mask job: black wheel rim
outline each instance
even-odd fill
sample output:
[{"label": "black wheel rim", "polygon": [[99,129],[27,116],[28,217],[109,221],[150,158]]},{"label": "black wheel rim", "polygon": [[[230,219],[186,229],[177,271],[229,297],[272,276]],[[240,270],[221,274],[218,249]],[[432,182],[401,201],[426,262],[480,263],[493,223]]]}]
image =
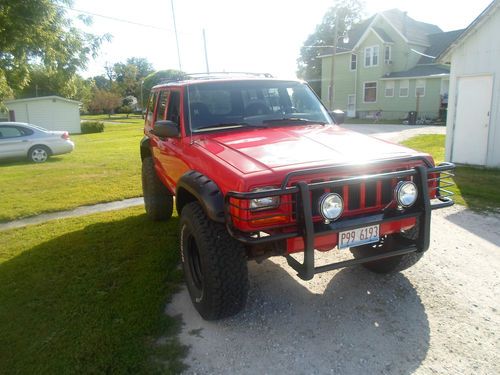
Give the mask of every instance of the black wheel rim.
[{"label": "black wheel rim", "polygon": [[189,236],[187,240],[187,258],[189,270],[191,275],[194,286],[200,291],[202,291],[203,284],[202,280],[202,276],[201,261],[197,244],[193,236]]}]

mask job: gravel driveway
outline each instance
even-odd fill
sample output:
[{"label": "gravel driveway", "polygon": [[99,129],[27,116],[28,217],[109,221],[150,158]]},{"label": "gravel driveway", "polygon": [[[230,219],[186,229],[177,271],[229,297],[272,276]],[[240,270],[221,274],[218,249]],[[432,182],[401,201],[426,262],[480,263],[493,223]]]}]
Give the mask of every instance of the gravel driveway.
[{"label": "gravel driveway", "polygon": [[[480,215],[457,206],[433,212],[431,248],[417,265],[401,273],[392,275],[377,275],[358,267],[322,273],[309,282],[301,281],[280,257],[259,264],[249,262],[250,291],[246,309],[236,316],[219,322],[204,322],[192,307],[186,288],[177,294],[167,309],[168,314],[181,315],[184,322],[180,340],[191,348],[185,363],[189,364],[188,374],[329,374],[410,374],[499,374],[500,368],[500,217]],[[346,258],[347,254],[334,251],[320,255],[326,262]]]}]

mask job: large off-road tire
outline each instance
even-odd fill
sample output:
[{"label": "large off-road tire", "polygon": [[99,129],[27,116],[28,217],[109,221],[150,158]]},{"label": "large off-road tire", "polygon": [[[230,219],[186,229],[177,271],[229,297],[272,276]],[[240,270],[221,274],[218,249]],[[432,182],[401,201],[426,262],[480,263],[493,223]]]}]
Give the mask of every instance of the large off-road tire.
[{"label": "large off-road tire", "polygon": [[180,235],[181,257],[186,282],[193,305],[205,320],[216,320],[234,315],[244,308],[246,302],[248,290],[248,278],[247,261],[244,246],[229,235],[224,225],[211,221],[207,216],[198,202],[193,202],[188,204],[182,209],[180,223]]},{"label": "large off-road tire", "polygon": [[[396,256],[375,261],[366,263],[362,263],[364,267],[373,272],[382,274],[399,272],[412,266],[420,260],[424,253],[422,252],[413,252],[404,255]],[[396,234],[384,237],[378,242],[374,244],[369,244],[356,247],[350,248],[351,252],[356,259],[364,258],[370,256],[381,254],[394,250],[399,241],[406,241],[408,240]]]},{"label": "large off-road tire", "polygon": [[159,179],[154,168],[154,160],[150,157],[145,157],[142,162],[142,186],[146,212],[149,218],[155,221],[162,221],[167,220],[172,216],[173,208],[173,197],[169,190],[167,189]]}]

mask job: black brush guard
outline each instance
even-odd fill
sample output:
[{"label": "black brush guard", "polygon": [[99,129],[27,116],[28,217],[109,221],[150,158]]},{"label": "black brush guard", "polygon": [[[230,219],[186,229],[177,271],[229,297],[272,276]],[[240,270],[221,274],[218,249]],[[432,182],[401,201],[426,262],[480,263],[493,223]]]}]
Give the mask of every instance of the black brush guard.
[{"label": "black brush guard", "polygon": [[[407,170],[368,175],[316,183],[298,182],[295,186],[286,187],[292,176],[296,175],[317,173],[319,171],[335,171],[336,167],[295,172],[288,175],[283,182],[281,188],[262,192],[228,192],[225,197],[225,214],[228,232],[236,239],[246,244],[255,245],[284,240],[296,237],[302,237],[304,244],[304,259],[302,264],[290,255],[286,255],[287,263],[297,272],[299,277],[304,280],[310,280],[318,273],[406,254],[413,252],[423,252],[428,249],[430,241],[431,210],[452,206],[454,202],[450,197],[454,194],[446,188],[454,184],[451,181],[455,167],[454,163],[443,163],[435,167],[422,165]],[[313,222],[311,198],[311,191],[319,189],[330,189],[340,186],[357,184],[362,182],[377,181],[388,179],[412,177],[419,191],[417,202],[411,208],[400,211],[396,210],[388,210],[360,217],[343,219],[329,223],[319,222]],[[315,268],[314,247],[314,240],[315,236],[335,233],[367,226],[402,220],[407,218],[417,218],[419,222],[419,232],[416,240],[403,243],[397,248],[389,252],[359,259],[353,259],[321,266]],[[231,198],[246,200],[295,194],[297,203],[295,213],[297,231],[262,236],[239,231],[233,226],[230,212]],[[430,203],[428,181],[437,181],[436,192],[437,203]],[[431,174],[437,174],[437,177],[429,179]]]}]

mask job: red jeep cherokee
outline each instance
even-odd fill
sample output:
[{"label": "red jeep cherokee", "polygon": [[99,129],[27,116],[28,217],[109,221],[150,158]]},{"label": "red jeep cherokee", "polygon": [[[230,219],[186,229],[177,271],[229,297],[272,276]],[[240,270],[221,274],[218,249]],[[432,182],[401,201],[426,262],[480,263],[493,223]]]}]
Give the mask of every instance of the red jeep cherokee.
[{"label": "red jeep cherokee", "polygon": [[[141,142],[142,178],[146,212],[152,220],[165,220],[171,218],[174,198],[180,218],[180,249],[185,278],[193,304],[204,319],[213,320],[233,315],[244,307],[248,291],[247,259],[261,260],[276,255],[285,256],[289,264],[303,280],[313,279],[314,274],[357,264],[379,273],[399,271],[413,265],[429,247],[431,210],[453,205],[446,188],[453,166],[450,162],[435,167],[432,156],[346,130],[336,125],[333,118],[307,84],[301,81],[272,79],[265,76],[187,76],[185,80],[158,85],[152,89],[145,121],[145,136]],[[315,251],[341,251],[348,248],[355,257],[351,260],[315,267]],[[303,263],[291,254],[304,252]]]}]

